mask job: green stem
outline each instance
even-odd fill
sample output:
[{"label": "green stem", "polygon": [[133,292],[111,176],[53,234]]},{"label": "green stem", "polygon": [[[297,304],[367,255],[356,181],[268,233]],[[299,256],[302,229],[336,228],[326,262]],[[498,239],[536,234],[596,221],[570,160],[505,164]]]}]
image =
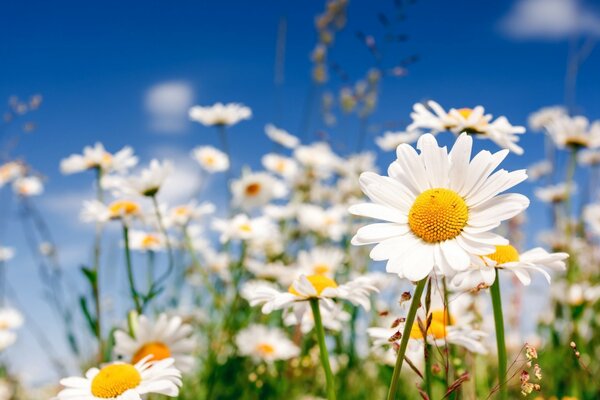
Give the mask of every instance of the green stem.
[{"label": "green stem", "polygon": [[415,318],[417,310],[420,305],[420,301],[427,279],[425,278],[418,282],[416,287],[405,323],[400,345],[388,393],[387,400],[395,400],[399,381],[400,373],[404,359],[411,331]]},{"label": "green stem", "polygon": [[[99,361],[101,362],[105,361],[105,348],[102,336],[102,318],[100,292],[100,260],[101,252],[102,224],[96,223],[95,234],[93,260],[93,270],[96,278],[92,283],[92,294],[94,302],[95,312],[95,334],[98,340],[99,352]],[[96,169],[96,193],[97,201],[104,203],[104,195],[101,183],[102,175],[102,169],[98,166]]]},{"label": "green stem", "polygon": [[507,369],[507,356],[505,342],[505,338],[504,325],[499,278],[498,273],[498,269],[495,269],[496,278],[491,288],[491,292],[495,326],[497,347],[498,361],[498,377],[499,393],[498,400],[507,400],[507,382],[505,382]]},{"label": "green stem", "polygon": [[327,400],[336,400],[334,379],[329,360],[328,352],[325,341],[325,334],[322,322],[318,299],[316,298],[309,299],[313,315],[318,342],[319,345],[321,362],[325,372],[327,389]]},{"label": "green stem", "polygon": [[425,299],[425,310],[426,320],[423,322],[425,326],[425,332],[423,333],[424,339],[425,378],[425,388],[428,398],[431,399],[432,397],[432,383],[433,379],[432,372],[432,346],[428,342],[428,333],[431,327],[428,324],[431,302],[431,293],[432,287],[431,278],[430,276],[427,283]]},{"label": "green stem", "polygon": [[127,273],[129,284],[130,291],[132,298],[134,302],[135,308],[138,314],[142,314],[142,309],[138,293],[135,287],[135,283],[132,265],[129,241],[128,228],[126,224],[123,224],[123,236],[125,248],[125,255],[126,261]]},{"label": "green stem", "polygon": [[165,280],[169,277],[173,269],[175,264],[172,246],[169,238],[168,233],[164,225],[162,216],[159,205],[157,200],[156,195],[152,195],[152,200],[156,217],[159,225],[160,232],[164,237],[167,250],[168,260],[168,266],[167,271],[157,278],[154,284],[154,287],[158,287],[163,284]]}]

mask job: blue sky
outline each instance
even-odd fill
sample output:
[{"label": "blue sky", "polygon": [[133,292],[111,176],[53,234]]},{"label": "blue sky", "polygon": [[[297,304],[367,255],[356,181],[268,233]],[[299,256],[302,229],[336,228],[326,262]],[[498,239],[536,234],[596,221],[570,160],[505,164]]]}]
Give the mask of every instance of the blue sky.
[{"label": "blue sky", "polygon": [[[154,155],[175,158],[185,173],[179,182],[185,195],[194,183],[195,171],[187,153],[194,145],[217,142],[213,131],[187,121],[177,108],[169,114],[176,123],[175,132],[157,132],[153,115],[148,108],[149,94],[158,85],[178,83],[188,99],[171,99],[185,109],[187,103],[241,102],[253,108],[254,118],[233,128],[230,133],[235,164],[257,166],[264,150],[272,148],[263,133],[264,124],[274,122],[294,133],[301,125],[302,108],[310,86],[310,53],[316,41],[313,17],[322,11],[324,2],[242,1],[181,1],[173,2],[22,1],[5,3],[0,21],[0,99],[41,93],[45,98],[41,108],[33,117],[40,128],[22,138],[11,156],[22,157],[48,177],[45,196],[37,200],[56,232],[57,241],[64,247],[63,261],[72,274],[92,241],[91,229],[77,225],[78,203],[91,191],[90,176],[62,177],[57,169],[60,159],[98,140],[114,151],[125,145],[133,146],[144,162]],[[407,123],[412,104],[423,99],[434,99],[448,107],[484,105],[493,115],[506,115],[513,124],[525,124],[529,113],[543,106],[563,103],[563,87],[570,36],[598,33],[587,30],[581,19],[599,15],[590,3],[567,1],[572,6],[567,13],[558,11],[530,21],[529,14],[505,20],[517,10],[516,2],[486,2],[467,0],[452,2],[423,0],[406,4],[406,18],[394,31],[410,35],[408,41],[389,50],[384,57],[389,66],[409,55],[419,54],[419,61],[409,67],[408,77],[385,79],[377,112],[372,116],[369,147],[375,149],[372,141],[383,125],[401,128]],[[372,64],[370,54],[354,33],[360,31],[379,37],[384,33],[376,14],[393,15],[393,1],[351,0],[346,29],[338,34],[330,58],[343,67],[353,81],[362,77]],[[26,252],[16,215],[8,220],[0,243],[16,247],[19,254],[10,267],[9,275],[28,313],[43,326],[52,324],[47,307],[39,296],[31,259]],[[580,69],[577,90],[577,112],[599,119],[600,51],[595,51]],[[317,130],[326,129],[335,147],[343,151],[354,146],[358,131],[356,117],[341,118],[337,127],[329,129],[321,123],[315,107],[307,139],[314,140]],[[273,82],[277,27],[282,16],[287,20],[285,79],[280,98]],[[38,369],[25,364],[41,352],[27,332],[9,355],[30,380],[39,380]],[[523,168],[542,157],[542,136],[527,133],[522,140],[526,155],[509,157],[510,168]],[[519,31],[522,21],[539,31]],[[545,216],[545,211],[534,206],[532,216]],[[341,86],[338,79],[333,79],[329,87],[337,91]],[[381,156],[381,166],[393,159],[390,153]],[[544,23],[559,18],[549,31]],[[480,147],[494,145],[482,141]]]}]

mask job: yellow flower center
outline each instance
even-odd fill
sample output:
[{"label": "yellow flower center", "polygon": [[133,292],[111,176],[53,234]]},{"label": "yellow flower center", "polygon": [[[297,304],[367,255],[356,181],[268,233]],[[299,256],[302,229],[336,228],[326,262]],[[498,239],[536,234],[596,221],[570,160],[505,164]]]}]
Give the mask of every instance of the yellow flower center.
[{"label": "yellow flower center", "polygon": [[91,390],[92,395],[98,398],[106,398],[108,399],[117,397],[129,390],[137,387],[141,382],[141,375],[135,367],[129,364],[112,364],[101,369],[97,375],[92,379]]},{"label": "yellow flower center", "polygon": [[313,270],[314,274],[319,275],[324,275],[331,271],[329,265],[321,263],[313,266]]},{"label": "yellow flower center", "polygon": [[588,147],[589,143],[589,141],[587,137],[583,135],[573,135],[566,138],[565,144],[572,147],[577,148]]},{"label": "yellow flower center", "polygon": [[272,355],[275,351],[275,347],[268,343],[261,343],[257,345],[256,350],[259,354],[263,356],[267,356]]},{"label": "yellow flower center", "polygon": [[259,194],[261,190],[261,185],[258,183],[252,183],[248,185],[247,185],[245,189],[245,192],[247,196],[255,196]]},{"label": "yellow flower center", "polygon": [[160,243],[159,239],[154,235],[150,234],[148,234],[143,238],[142,242],[142,246],[145,247],[151,247],[157,245],[161,244]]},{"label": "yellow flower center", "polygon": [[165,359],[171,357],[171,352],[168,346],[161,342],[149,342],[140,347],[134,355],[131,362],[134,364],[140,361],[148,356],[153,356],[149,359],[156,361]]},{"label": "yellow flower center", "polygon": [[214,156],[210,155],[205,155],[204,158],[204,163],[209,166],[213,166],[214,165],[216,161]]},{"label": "yellow flower center", "polygon": [[244,223],[239,226],[239,230],[245,232],[252,232],[252,228],[250,224],[248,223]]},{"label": "yellow flower center", "polygon": [[109,153],[104,153],[101,158],[101,162],[105,164],[109,164],[112,162],[113,158],[113,156]]},{"label": "yellow flower center", "polygon": [[[338,287],[337,283],[333,280],[323,275],[311,275],[307,277],[308,281],[310,282],[317,292],[317,296],[321,294],[326,288],[336,288]],[[302,296],[295,289],[292,284],[289,288],[288,292],[297,296]]]},{"label": "yellow flower center", "polygon": [[519,261],[519,254],[517,250],[511,245],[501,245],[496,247],[496,251],[492,254],[485,256],[500,265],[505,264],[511,262],[515,262]]},{"label": "yellow flower center", "polygon": [[[448,322],[448,314],[444,309],[432,311],[431,316],[432,316],[431,323],[428,329],[427,334],[432,336],[437,339],[442,339],[446,337],[447,333],[447,327],[454,324],[454,319],[451,314]],[[423,339],[423,335],[419,324],[415,323],[412,327],[410,335],[410,338],[415,339]],[[423,321],[423,325],[427,322]]]},{"label": "yellow flower center", "polygon": [[427,190],[421,193],[415,200],[409,212],[408,222],[411,229],[415,234],[428,243],[435,243],[451,239],[459,235],[466,224],[468,219],[468,209],[464,199],[452,190],[441,188]]},{"label": "yellow flower center", "polygon": [[458,112],[463,118],[468,119],[471,115],[473,111],[473,109],[469,108],[462,108],[457,110]]},{"label": "yellow flower center", "polygon": [[174,209],[174,213],[178,216],[187,216],[190,212],[189,208],[186,206],[179,206]]},{"label": "yellow flower center", "polygon": [[278,161],[274,169],[280,173],[281,173],[285,172],[287,164],[286,163],[284,160],[278,160]]},{"label": "yellow flower center", "polygon": [[127,200],[117,200],[109,205],[108,208],[111,218],[115,219],[123,216],[136,214],[139,212],[140,208],[138,204],[134,202]]}]

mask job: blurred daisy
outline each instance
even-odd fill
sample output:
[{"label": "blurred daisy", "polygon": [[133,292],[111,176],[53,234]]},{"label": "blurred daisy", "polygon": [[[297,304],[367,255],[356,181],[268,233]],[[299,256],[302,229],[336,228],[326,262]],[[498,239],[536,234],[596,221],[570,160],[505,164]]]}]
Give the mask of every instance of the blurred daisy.
[{"label": "blurred daisy", "polygon": [[123,400],[141,400],[150,394],[160,394],[172,397],[177,397],[182,384],[181,374],[173,365],[173,359],[168,358],[157,362],[149,362],[147,358],[133,365],[119,362],[105,365],[101,369],[93,368],[87,371],[85,378],[79,377],[64,378],[60,382],[64,389],[57,394],[56,400],[96,400],[100,399]]},{"label": "blurred daisy", "polygon": [[333,152],[328,144],[324,142],[318,142],[310,145],[305,145],[297,147],[294,151],[294,157],[317,178],[326,178],[330,176],[333,171],[341,161]]},{"label": "blurred daisy", "polygon": [[172,173],[174,168],[172,163],[169,161],[163,161],[162,163],[155,159],[153,159],[150,163],[149,167],[142,170],[139,176],[133,177],[128,180],[129,185],[135,192],[144,196],[154,196],[160,189],[167,177]]},{"label": "blurred daisy", "polygon": [[583,218],[586,223],[589,227],[592,233],[597,236],[600,236],[600,203],[594,203],[586,205],[583,211]]},{"label": "blurred daisy", "polygon": [[596,166],[600,165],[600,149],[585,149],[580,151],[579,151],[577,155],[577,159],[580,165],[589,166]]},{"label": "blurred daisy", "polygon": [[40,195],[44,189],[42,181],[39,177],[35,176],[19,177],[13,183],[13,191],[20,196],[27,197]]},{"label": "blurred daisy", "polygon": [[189,116],[191,120],[198,122],[205,126],[229,126],[234,125],[243,120],[251,119],[252,115],[252,112],[250,108],[238,103],[232,103],[224,104],[219,102],[211,106],[194,106],[189,111]]},{"label": "blurred daisy", "polygon": [[0,308],[0,351],[1,351],[12,345],[17,339],[17,335],[14,331],[20,327],[21,327],[24,321],[22,314],[17,310],[13,308],[9,307]]},{"label": "blurred daisy", "polygon": [[336,271],[343,263],[345,256],[344,252],[338,248],[334,247],[315,247],[308,251],[303,250],[298,253],[297,263],[300,272],[306,275],[324,275],[329,277],[333,277]]},{"label": "blurred daisy", "polygon": [[122,220],[127,223],[133,219],[141,216],[141,207],[137,202],[126,199],[119,199],[108,204],[108,205],[96,200],[88,201],[84,201],[82,211],[80,215],[81,220],[85,222],[98,222],[102,223],[111,220]]},{"label": "blurred daisy", "polygon": [[270,153],[262,156],[262,164],[266,170],[279,175],[288,180],[293,179],[298,173],[298,165],[295,160],[288,157],[282,156],[274,153]]},{"label": "blurred daisy", "polygon": [[348,229],[346,218],[347,212],[344,206],[334,206],[327,208],[323,208],[319,206],[310,204],[299,206],[297,214],[297,218],[301,229],[305,231],[311,231],[325,238],[335,241],[340,241]]},{"label": "blurred daisy", "polygon": [[362,174],[360,179],[363,192],[374,202],[350,206],[350,213],[386,221],[361,227],[351,241],[356,245],[378,244],[371,250],[370,256],[374,260],[388,260],[386,270],[413,281],[419,281],[429,275],[434,269],[441,275],[452,275],[457,271],[464,271],[470,266],[471,254],[484,255],[492,253],[497,245],[507,244],[507,240],[491,232],[503,221],[513,217],[529,206],[529,200],[521,194],[499,194],[525,180],[527,176],[524,170],[510,172],[503,170],[492,173],[509,152],[505,150],[492,154],[483,150],[470,161],[472,138],[465,134],[460,135],[449,154],[445,147],[439,147],[433,135],[425,134],[419,140],[417,146],[421,150],[420,154],[407,144],[400,145],[397,150],[398,159],[390,165],[387,177],[367,172]]},{"label": "blurred daisy", "polygon": [[136,230],[130,230],[129,233],[129,243],[130,249],[135,250],[146,252],[150,251],[155,252],[164,250],[165,246],[165,242],[164,238],[161,233],[155,232],[151,232]]},{"label": "blurred daisy", "polygon": [[265,237],[267,237],[273,233],[275,227],[270,219],[266,217],[250,218],[245,214],[239,214],[230,219],[213,219],[212,228],[221,233],[219,242],[224,243],[230,240],[242,240],[259,239]]},{"label": "blurred daisy", "polygon": [[287,360],[291,358],[296,357],[300,354],[300,349],[286,336],[284,331],[278,328],[271,328],[263,325],[253,324],[239,332],[236,336],[235,341],[240,355],[250,357],[256,362],[263,362],[272,363],[278,360]]},{"label": "blurred daisy", "polygon": [[17,339],[17,335],[15,332],[8,330],[0,330],[0,352],[11,346],[15,343]]},{"label": "blurred daisy", "polygon": [[590,125],[589,121],[586,117],[580,116],[569,117],[567,114],[554,119],[545,126],[546,130],[555,143],[558,148],[571,148],[576,150],[584,148],[596,148],[600,146],[600,121],[597,121]]},{"label": "blurred daisy", "polygon": [[133,154],[133,150],[129,147],[125,147],[114,154],[107,152],[101,143],[97,143],[92,147],[87,145],[83,150],[83,154],[73,154],[60,161],[60,169],[63,174],[71,174],[97,168],[107,173],[122,173],[133,167],[137,164],[138,160]]},{"label": "blurred daisy", "polygon": [[551,124],[557,119],[568,115],[567,111],[564,107],[560,106],[551,106],[549,107],[545,107],[531,114],[528,119],[528,124],[532,130],[537,131],[541,131]]},{"label": "blurred daisy", "polygon": [[156,321],[151,321],[144,315],[139,315],[133,323],[134,329],[133,337],[124,331],[118,330],[114,332],[115,345],[114,354],[135,364],[143,360],[150,361],[158,361],[166,359],[171,359],[178,370],[185,373],[190,372],[194,365],[194,358],[192,354],[195,348],[195,341],[192,337],[192,326],[183,323],[181,317],[177,316],[170,317],[165,314],[160,314]]},{"label": "blurred daisy", "polygon": [[347,300],[356,305],[360,305],[368,311],[370,308],[369,293],[378,291],[367,278],[361,277],[339,286],[334,280],[323,275],[302,275],[292,283],[287,292],[282,292],[268,285],[261,286],[255,285],[252,293],[246,292],[247,299],[252,306],[262,305],[263,313],[268,314],[275,310],[283,309],[294,306],[295,303],[301,302],[304,303],[295,307],[296,314],[303,314],[308,307],[308,301],[312,299],[319,299],[321,304],[325,307],[331,309],[334,305],[333,299],[340,299]]},{"label": "blurred daisy", "polygon": [[[320,311],[324,328],[332,331],[339,332],[343,330],[345,325],[350,321],[351,316],[348,312],[344,311],[341,304],[335,304],[330,308],[324,306],[320,304]],[[297,303],[284,312],[284,324],[288,326],[294,326],[299,325],[301,330],[305,334],[313,330],[314,326],[314,318],[312,313],[299,313],[294,309],[297,307],[303,307],[303,303]]]},{"label": "blurred daisy", "polygon": [[290,133],[285,130],[278,128],[272,124],[267,124],[265,127],[265,132],[268,137],[274,142],[279,144],[284,147],[291,149],[296,148],[300,144],[300,140],[295,136],[291,135]]},{"label": "blurred daisy", "polygon": [[265,205],[274,199],[278,199],[287,195],[288,190],[285,184],[271,175],[265,172],[259,172],[251,173],[244,173],[242,177],[232,182],[231,187],[234,205],[243,209],[248,210]]},{"label": "blurred daisy", "polygon": [[228,170],[230,166],[229,157],[223,152],[211,146],[200,146],[192,149],[192,157],[199,163],[200,167],[210,173],[221,172]]},{"label": "blurred daisy", "polygon": [[207,215],[214,213],[216,207],[211,202],[204,202],[199,204],[194,199],[189,202],[169,209],[165,217],[165,226],[175,226],[184,227],[190,224],[191,222],[196,221]]},{"label": "blurred daisy", "polygon": [[477,290],[489,287],[494,283],[496,274],[494,268],[502,269],[513,273],[522,284],[526,286],[530,285],[531,281],[530,272],[538,272],[542,274],[550,284],[551,278],[549,274],[546,270],[563,271],[567,268],[564,261],[570,256],[566,253],[549,253],[545,250],[539,247],[520,253],[511,245],[496,246],[495,252],[487,255],[474,262],[471,266],[469,270],[460,272],[455,275],[451,282],[453,287],[459,290]]},{"label": "blurred daisy", "polygon": [[11,161],[0,166],[0,188],[4,186],[8,183],[25,174],[26,172],[26,168],[24,164],[20,162],[15,161]]},{"label": "blurred daisy", "polygon": [[474,135],[488,138],[494,142],[500,147],[508,149],[517,154],[523,154],[523,149],[516,144],[520,140],[517,135],[525,132],[525,128],[521,126],[512,126],[504,116],[499,117],[492,122],[492,114],[485,114],[485,110],[482,106],[478,106],[472,109],[471,108],[451,109],[446,113],[440,105],[430,100],[427,105],[432,111],[423,105],[418,103],[413,107],[414,111],[411,115],[413,121],[407,128],[408,131],[419,129],[429,130],[435,133],[448,130],[458,135],[463,132]]},{"label": "blurred daisy", "polygon": [[576,191],[576,186],[573,182],[570,187],[564,182],[554,185],[549,185],[545,187],[541,187],[535,188],[534,192],[536,197],[540,200],[547,203],[559,203],[565,201],[570,195]]},{"label": "blurred daisy", "polygon": [[392,151],[396,149],[400,144],[406,143],[411,144],[417,141],[419,137],[422,133],[416,130],[405,132],[406,131],[395,132],[387,131],[380,137],[378,137],[374,140],[379,148],[384,151]]},{"label": "blurred daisy", "polygon": [[553,170],[552,162],[551,164],[548,160],[543,160],[530,165],[527,169],[528,179],[530,181],[536,181],[543,177],[548,176]]},{"label": "blurred daisy", "polygon": [[0,246],[0,262],[4,262],[9,260],[13,258],[15,254],[15,250],[13,248]]}]

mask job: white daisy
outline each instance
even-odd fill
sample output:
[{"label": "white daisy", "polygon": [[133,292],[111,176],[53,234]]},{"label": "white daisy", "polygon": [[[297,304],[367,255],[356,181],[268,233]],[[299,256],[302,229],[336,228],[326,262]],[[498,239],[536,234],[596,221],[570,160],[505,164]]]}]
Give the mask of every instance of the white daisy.
[{"label": "white daisy", "polygon": [[287,195],[288,190],[284,183],[266,172],[250,172],[242,174],[242,177],[232,182],[231,189],[234,205],[240,207],[245,210],[248,210],[265,205],[274,199],[279,199]]},{"label": "white daisy", "polygon": [[272,124],[267,124],[265,127],[265,132],[268,137],[273,141],[287,148],[291,149],[296,148],[300,144],[300,140],[295,136],[291,134],[285,130],[278,128]]},{"label": "white daisy", "polygon": [[219,102],[211,106],[194,106],[189,111],[189,116],[191,120],[198,122],[205,126],[229,126],[234,125],[243,120],[251,119],[252,115],[252,112],[250,108],[238,103],[232,103],[224,104]]},{"label": "white daisy", "polygon": [[594,235],[600,236],[600,203],[594,203],[585,206],[583,213],[584,220],[587,224]]},{"label": "white daisy", "polygon": [[96,222],[103,223],[112,220],[122,220],[127,223],[136,218],[140,217],[142,214],[141,206],[137,202],[126,199],[119,199],[107,204],[101,202],[96,200],[88,201],[84,201],[82,210],[79,218],[84,222]]},{"label": "white daisy", "polygon": [[14,248],[0,246],[0,262],[4,262],[10,260],[14,257],[15,253],[15,252]]},{"label": "white daisy", "polygon": [[560,148],[571,148],[575,149],[588,148],[595,148],[600,147],[600,121],[597,121],[590,125],[589,120],[583,116],[576,116],[572,117],[564,115],[554,119],[545,126],[546,130],[555,143]]},{"label": "white daisy", "polygon": [[21,313],[17,310],[13,308],[9,307],[0,308],[0,330],[13,330],[17,329],[23,325],[24,319]]},{"label": "white daisy", "polygon": [[[323,325],[325,329],[337,332],[342,331],[351,318],[351,316],[348,312],[344,311],[341,304],[334,304],[333,307],[329,308],[319,304]],[[293,326],[300,325],[301,331],[306,334],[314,329],[314,318],[312,312],[303,313],[296,310],[297,307],[303,307],[302,303],[296,303],[289,309],[284,311],[284,324],[287,326]]]},{"label": "white daisy", "polygon": [[258,240],[269,237],[275,231],[275,227],[273,223],[269,218],[265,217],[250,218],[245,214],[239,214],[229,219],[213,219],[212,228],[221,233],[219,242],[224,243],[230,240]]},{"label": "white daisy", "polygon": [[299,168],[296,161],[288,157],[282,156],[274,153],[270,153],[262,156],[262,164],[266,170],[279,175],[288,180],[292,180],[298,173]]},{"label": "white daisy", "polygon": [[146,252],[150,251],[155,252],[164,250],[165,246],[165,242],[164,238],[162,234],[157,232],[150,232],[138,230],[129,230],[129,243],[130,249],[135,250]]},{"label": "white daisy", "polygon": [[141,315],[133,322],[134,330],[133,338],[126,331],[117,330],[114,334],[115,343],[114,354],[134,364],[143,360],[150,361],[158,361],[166,359],[171,359],[178,370],[185,373],[190,372],[194,365],[194,358],[192,354],[195,348],[195,341],[192,337],[192,327],[182,321],[181,317],[177,316],[170,317],[165,314],[160,314],[156,321],[150,321],[146,316]]},{"label": "white daisy", "polygon": [[81,172],[87,170],[99,168],[106,173],[122,173],[133,167],[137,164],[138,160],[133,154],[133,150],[129,147],[125,147],[114,154],[107,152],[101,143],[97,143],[92,147],[87,145],[83,150],[83,154],[73,154],[60,161],[60,169],[63,174],[71,174]]},{"label": "white daisy", "polygon": [[300,273],[307,275],[324,275],[329,277],[333,277],[336,271],[343,263],[345,256],[344,252],[338,248],[334,247],[315,247],[308,251],[303,250],[298,253],[297,263]]},{"label": "white daisy", "polygon": [[552,173],[553,169],[552,163],[547,160],[543,160],[530,165],[527,169],[528,179],[530,181],[536,181],[543,177],[547,176]]},{"label": "white daisy", "polygon": [[[576,191],[576,186],[573,182],[570,187],[564,182],[558,184],[535,188],[534,192],[536,197],[540,200],[547,203],[559,203],[565,201],[570,195]],[[568,192],[570,188],[571,193]]]},{"label": "white daisy", "polygon": [[299,207],[297,213],[297,217],[300,228],[304,231],[314,232],[323,237],[334,241],[338,241],[342,239],[343,235],[347,233],[348,227],[346,220],[347,212],[344,206],[334,206],[327,208],[323,208],[319,206],[311,204],[306,204]]},{"label": "white daisy", "polygon": [[560,106],[552,106],[548,107],[545,107],[531,114],[528,119],[528,124],[532,130],[537,131],[541,131],[555,120],[558,118],[568,115],[567,111],[564,107]]},{"label": "white daisy", "polygon": [[191,222],[199,220],[205,216],[214,213],[216,208],[211,202],[205,202],[198,204],[196,200],[191,200],[190,202],[170,208],[165,215],[164,222],[167,227],[175,226],[184,227],[190,224]]},{"label": "white daisy", "polygon": [[579,151],[577,155],[577,159],[580,164],[586,166],[596,166],[600,165],[600,149],[584,149]]},{"label": "white daisy", "polygon": [[423,133],[417,130],[411,131],[403,131],[397,132],[387,131],[380,137],[378,137],[374,140],[379,148],[384,151],[392,151],[396,149],[399,145],[404,143],[411,144],[418,140],[419,136]]},{"label": "white daisy", "polygon": [[17,339],[17,335],[15,332],[8,330],[0,330],[0,352],[11,346],[15,343]]},{"label": "white daisy", "polygon": [[85,377],[72,377],[61,379],[60,383],[64,387],[54,400],[97,400],[101,399],[120,400],[141,400],[149,394],[160,394],[172,397],[177,397],[182,384],[181,374],[173,365],[173,359],[169,358],[156,362],[150,362],[146,359],[140,361],[134,365],[118,362],[106,365],[99,369],[94,367],[86,372]]},{"label": "white daisy", "polygon": [[551,278],[546,270],[561,271],[566,269],[564,260],[570,256],[566,253],[549,253],[545,250],[539,247],[520,253],[511,245],[496,246],[495,252],[487,255],[474,262],[468,270],[457,273],[453,278],[451,282],[453,287],[459,290],[478,290],[489,287],[494,283],[496,274],[494,268],[502,269],[513,273],[523,285],[529,286],[531,282],[530,271],[536,271],[541,273],[550,284]]},{"label": "white daisy", "polygon": [[429,275],[433,270],[442,275],[452,275],[469,267],[471,254],[484,255],[492,253],[497,245],[507,244],[507,240],[491,232],[503,221],[513,217],[529,206],[529,200],[521,194],[499,194],[525,180],[527,176],[524,170],[510,172],[503,170],[492,173],[509,152],[505,150],[492,154],[483,150],[470,161],[472,138],[465,134],[460,135],[450,153],[445,148],[439,147],[433,135],[427,134],[420,137],[417,147],[421,150],[420,155],[411,146],[404,144],[397,148],[397,159],[388,168],[389,178],[372,173],[363,173],[360,178],[363,191],[374,202],[350,206],[350,213],[387,221],[360,228],[351,241],[356,245],[377,244],[369,254],[373,260],[387,260],[387,271],[416,282]]},{"label": "white daisy", "polygon": [[334,170],[341,162],[337,155],[333,152],[328,144],[324,142],[319,142],[309,145],[304,145],[297,147],[294,151],[294,156],[299,162],[302,165],[318,178],[326,178],[330,176]]},{"label": "white daisy", "polygon": [[35,176],[29,176],[25,177],[20,177],[14,180],[12,187],[14,192],[20,196],[27,197],[40,195],[44,189],[42,181],[39,177]]},{"label": "white daisy", "polygon": [[193,158],[198,162],[201,168],[211,173],[218,172],[222,172],[228,170],[230,166],[229,157],[223,152],[211,146],[200,146],[193,149],[191,153]]},{"label": "white daisy", "polygon": [[236,336],[235,340],[239,353],[243,356],[251,357],[256,362],[263,362],[272,363],[278,360],[287,360],[296,357],[300,354],[300,350],[286,335],[284,331],[278,328],[273,328],[262,325],[253,324],[239,332]]},{"label": "white daisy", "polygon": [[23,163],[16,161],[11,161],[0,166],[0,188],[1,188],[10,182],[21,176],[25,175],[27,167]]}]

